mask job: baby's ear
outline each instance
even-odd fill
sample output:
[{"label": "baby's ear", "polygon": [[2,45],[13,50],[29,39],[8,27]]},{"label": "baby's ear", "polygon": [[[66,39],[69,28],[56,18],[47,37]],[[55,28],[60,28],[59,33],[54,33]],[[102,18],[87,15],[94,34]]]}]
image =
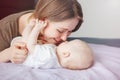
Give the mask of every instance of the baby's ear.
[{"label": "baby's ear", "polygon": [[64,57],[69,57],[70,55],[70,53],[68,52],[66,52],[64,53],[63,54]]}]

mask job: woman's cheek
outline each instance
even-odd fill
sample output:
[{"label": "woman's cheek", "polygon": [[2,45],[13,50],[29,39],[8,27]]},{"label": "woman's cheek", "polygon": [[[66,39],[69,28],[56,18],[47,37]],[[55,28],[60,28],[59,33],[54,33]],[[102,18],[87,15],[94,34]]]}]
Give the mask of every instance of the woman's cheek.
[{"label": "woman's cheek", "polygon": [[46,34],[47,39],[48,38],[55,38],[59,37],[59,35],[51,32],[52,33]]},{"label": "woman's cheek", "polygon": [[47,36],[45,37],[51,37],[55,38],[59,37],[59,33],[56,31],[46,31],[45,35]]}]

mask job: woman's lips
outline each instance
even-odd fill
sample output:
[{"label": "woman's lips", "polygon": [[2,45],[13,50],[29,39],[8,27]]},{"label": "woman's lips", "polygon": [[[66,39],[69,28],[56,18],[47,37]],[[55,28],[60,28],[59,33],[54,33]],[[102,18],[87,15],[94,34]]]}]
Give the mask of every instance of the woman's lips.
[{"label": "woman's lips", "polygon": [[62,42],[64,41],[60,40],[59,41],[55,39],[54,40],[56,45],[58,45]]}]

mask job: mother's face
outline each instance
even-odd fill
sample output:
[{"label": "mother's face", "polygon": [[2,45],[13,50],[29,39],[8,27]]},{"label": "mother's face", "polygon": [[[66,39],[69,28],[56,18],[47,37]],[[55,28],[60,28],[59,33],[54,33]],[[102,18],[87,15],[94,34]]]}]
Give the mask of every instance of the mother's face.
[{"label": "mother's face", "polygon": [[57,44],[61,43],[62,41],[66,41],[67,37],[71,34],[72,30],[74,30],[76,26],[78,23],[79,19],[77,17],[73,18],[59,22],[54,22],[47,20],[45,21],[49,23],[48,24],[45,28],[43,32],[43,36],[45,36],[43,38],[46,43],[50,43]]}]

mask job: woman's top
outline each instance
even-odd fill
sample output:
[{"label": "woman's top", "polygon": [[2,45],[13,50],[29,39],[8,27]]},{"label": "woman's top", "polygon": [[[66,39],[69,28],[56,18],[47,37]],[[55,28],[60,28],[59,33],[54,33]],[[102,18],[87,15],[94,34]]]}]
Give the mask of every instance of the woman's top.
[{"label": "woman's top", "polygon": [[27,10],[29,11],[25,11],[13,14],[6,17],[0,20],[0,51],[1,51],[9,47],[12,39],[17,36],[20,36],[19,29],[19,28],[18,24],[19,26],[18,22],[20,17],[21,16],[27,13],[32,12],[32,10]]}]

